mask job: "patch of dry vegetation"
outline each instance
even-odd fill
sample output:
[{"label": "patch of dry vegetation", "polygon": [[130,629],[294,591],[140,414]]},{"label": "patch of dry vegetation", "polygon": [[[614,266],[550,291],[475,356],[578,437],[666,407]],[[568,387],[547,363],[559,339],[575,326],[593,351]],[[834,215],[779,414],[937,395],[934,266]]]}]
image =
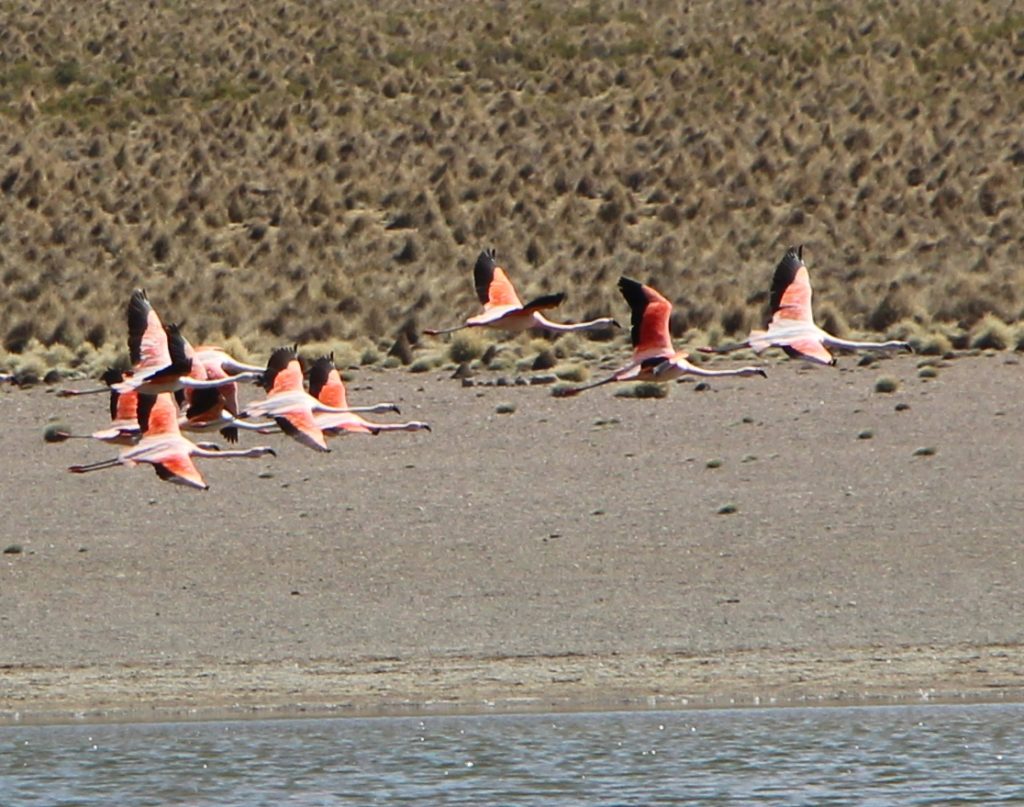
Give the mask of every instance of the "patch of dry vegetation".
[{"label": "patch of dry vegetation", "polygon": [[258,353],[276,344],[366,339],[359,354],[385,352],[398,331],[448,323],[476,309],[470,270],[480,248],[494,245],[525,296],[566,289],[565,319],[626,314],[614,282],[623,272],[653,283],[677,304],[672,329],[738,335],[762,320],[772,267],[790,243],[804,243],[823,324],[844,330],[884,332],[907,321],[927,332],[973,333],[988,314],[1011,326],[1021,320],[1024,159],[1019,113],[1024,103],[1024,16],[1013,2],[816,4],[553,2],[507,4],[276,2],[73,3],[30,1],[7,5],[0,40],[0,341],[6,359],[64,344],[74,353],[124,351],[123,308],[132,287],[144,286],[166,319],[183,321],[194,342],[236,338]]}]

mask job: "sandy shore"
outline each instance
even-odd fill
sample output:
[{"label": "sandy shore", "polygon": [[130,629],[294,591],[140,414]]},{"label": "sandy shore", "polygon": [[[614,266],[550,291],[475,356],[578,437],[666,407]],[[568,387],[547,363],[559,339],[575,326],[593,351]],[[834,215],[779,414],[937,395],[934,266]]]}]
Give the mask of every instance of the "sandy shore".
[{"label": "sandy shore", "polygon": [[[58,399],[44,388],[0,391],[3,465],[1,545],[22,551],[0,555],[0,717],[3,721],[166,718],[295,713],[356,714],[537,709],[1021,698],[1024,694],[1024,580],[1020,560],[1024,499],[1018,475],[1024,450],[1024,375],[1015,355],[999,354],[946,361],[934,379],[919,379],[916,357],[896,358],[863,368],[845,356],[838,371],[784,361],[771,366],[768,379],[723,379],[702,392],[682,383],[660,402],[620,399],[604,388],[574,400],[557,400],[546,387],[464,387],[444,375],[364,370],[350,386],[352,401],[398,400],[405,416],[431,421],[434,432],[341,438],[322,456],[275,435],[278,458],[204,464],[211,491],[202,494],[162,483],[146,468],[72,476],[64,468],[112,453],[92,440],[45,446],[41,430],[53,416],[82,432],[103,423],[105,401]],[[893,395],[872,391],[882,374],[901,380]]]}]

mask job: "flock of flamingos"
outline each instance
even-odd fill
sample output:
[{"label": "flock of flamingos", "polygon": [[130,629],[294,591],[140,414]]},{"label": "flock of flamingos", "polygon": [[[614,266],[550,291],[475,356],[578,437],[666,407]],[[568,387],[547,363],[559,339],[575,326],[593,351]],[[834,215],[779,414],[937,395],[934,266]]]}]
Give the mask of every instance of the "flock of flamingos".
[{"label": "flock of flamingos", "polygon": [[[59,391],[62,396],[109,392],[111,424],[89,435],[75,435],[57,426],[47,430],[45,439],[55,443],[79,436],[123,447],[117,457],[68,468],[78,474],[120,466],[152,465],[160,479],[199,489],[209,488],[193,460],[276,455],[270,446],[226,450],[214,443],[193,442],[181,434],[217,431],[230,443],[237,443],[241,429],[264,435],[280,431],[313,450],[329,451],[326,437],[346,433],[378,434],[383,431],[431,430],[425,422],[375,422],[362,416],[399,411],[392,402],[350,407],[342,379],[331,355],[316,359],[307,371],[294,346],[275,349],[265,368],[241,363],[216,346],[191,346],[175,324],[164,325],[142,290],[135,290],[127,310],[131,370],[126,374],[110,369],[103,376],[105,388]],[[723,353],[747,347],[758,354],[774,346],[782,349],[791,357],[827,365],[836,363],[829,349],[910,350],[906,341],[860,342],[838,339],[815,325],[812,314],[811,287],[801,248],[789,248],[774,272],[770,297],[770,320],[765,330],[752,330],[746,341],[701,351]],[[606,383],[640,381],[666,382],[683,376],[766,375],[760,366],[708,371],[689,362],[687,353],[673,349],[669,326],[671,303],[655,289],[623,275],[617,284],[631,311],[631,361],[609,376],[586,385],[558,390],[566,398]],[[484,310],[455,327],[424,331],[432,335],[450,333],[465,328],[485,327],[517,333],[535,327],[557,332],[618,327],[612,317],[570,324],[552,322],[542,312],[559,306],[565,294],[549,294],[523,304],[492,250],[482,251],[474,267],[474,283]],[[238,382],[257,381],[267,394],[261,399],[240,406]]]}]

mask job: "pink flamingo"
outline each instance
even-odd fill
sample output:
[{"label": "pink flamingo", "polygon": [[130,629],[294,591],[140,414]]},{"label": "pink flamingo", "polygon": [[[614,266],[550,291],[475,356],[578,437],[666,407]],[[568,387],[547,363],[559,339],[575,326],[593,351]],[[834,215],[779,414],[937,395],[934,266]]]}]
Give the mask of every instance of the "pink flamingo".
[{"label": "pink flamingo", "polygon": [[669,323],[671,312],[671,303],[655,289],[623,275],[618,284],[620,291],[630,306],[632,319],[631,340],[634,349],[631,361],[610,376],[587,385],[561,390],[557,394],[562,397],[571,396],[608,383],[628,381],[646,381],[665,382],[687,375],[709,377],[767,375],[761,367],[743,367],[734,369],[708,370],[694,365],[687,360],[689,354],[684,351],[676,352],[672,344]]},{"label": "pink flamingo", "polygon": [[478,298],[484,306],[484,312],[466,319],[463,324],[449,328],[424,330],[424,334],[433,335],[451,333],[465,328],[480,327],[494,328],[517,333],[532,328],[543,328],[550,331],[561,332],[605,329],[610,326],[619,327],[614,319],[602,318],[580,323],[557,323],[547,319],[540,311],[556,308],[566,298],[564,293],[548,294],[523,304],[504,270],[496,263],[494,250],[485,250],[479,255],[474,268],[474,282]]},{"label": "pink flamingo", "polygon": [[260,446],[248,449],[230,450],[213,450],[196,445],[181,435],[178,425],[178,408],[171,393],[161,393],[155,396],[141,395],[139,399],[138,414],[142,437],[136,445],[124,448],[116,458],[84,465],[73,465],[68,470],[74,473],[85,473],[123,465],[131,467],[143,462],[152,465],[160,478],[166,481],[205,490],[209,487],[193,462],[192,457],[216,458],[223,459],[237,457],[253,458],[277,453],[271,448]]},{"label": "pink flamingo", "polygon": [[256,416],[271,417],[283,432],[307,447],[324,452],[329,451],[321,428],[317,425],[314,414],[318,412],[345,413],[360,411],[371,412],[400,411],[392,402],[368,407],[336,407],[323,403],[305,391],[303,384],[303,367],[295,347],[282,347],[272,353],[263,377],[263,384],[268,393],[265,399],[249,404],[239,417],[247,418]]},{"label": "pink flamingo", "polygon": [[790,247],[776,268],[773,278],[770,299],[771,318],[766,330],[752,330],[746,341],[713,348],[709,347],[699,348],[704,353],[726,353],[747,347],[759,354],[771,347],[780,347],[788,356],[826,365],[833,365],[837,362],[828,349],[855,350],[863,349],[886,350],[913,350],[908,342],[895,340],[882,342],[844,340],[829,334],[814,323],[812,308],[812,291],[807,268],[802,259],[802,245],[797,248]]},{"label": "pink flamingo", "polygon": [[[138,289],[132,293],[128,306],[129,350],[132,367],[132,373],[114,387],[118,392],[135,390],[147,394],[155,394],[187,388],[215,388],[229,382],[222,379],[204,379],[191,376],[193,360],[187,355],[187,344],[177,325],[164,326],[150,303],[144,290]],[[227,377],[232,381],[255,379],[261,375],[257,372],[244,372]]]},{"label": "pink flamingo", "polygon": [[[367,420],[355,412],[317,412],[314,420],[325,434],[332,435],[348,432],[353,433],[378,434],[383,431],[408,431],[431,430],[428,423],[417,421],[410,421],[403,423],[376,423]],[[341,409],[348,408],[346,388],[331,355],[318,358],[311,367],[309,377],[309,392],[323,404]]]}]

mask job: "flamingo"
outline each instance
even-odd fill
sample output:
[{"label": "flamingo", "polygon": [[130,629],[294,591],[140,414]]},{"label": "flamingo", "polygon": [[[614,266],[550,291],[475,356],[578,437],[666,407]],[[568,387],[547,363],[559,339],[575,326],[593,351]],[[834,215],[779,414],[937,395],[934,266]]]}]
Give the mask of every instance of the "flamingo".
[{"label": "flamingo", "polygon": [[707,370],[688,362],[688,353],[682,351],[676,352],[672,344],[669,326],[671,303],[655,289],[623,275],[617,286],[631,308],[631,341],[634,349],[631,361],[610,376],[587,385],[561,390],[557,394],[562,397],[568,397],[607,383],[627,381],[645,381],[666,382],[686,375],[705,376],[766,376],[764,369],[759,367],[745,367],[723,370]]},{"label": "flamingo", "polygon": [[[187,388],[214,388],[230,382],[220,379],[203,379],[190,376],[193,361],[187,354],[187,344],[177,325],[164,326],[150,303],[144,290],[136,289],[131,296],[128,307],[129,349],[133,369],[131,374],[114,387],[118,392],[135,390],[147,394],[155,394]],[[227,377],[232,381],[260,378],[259,372],[249,371]]]},{"label": "flamingo", "polygon": [[273,418],[282,431],[302,444],[319,451],[329,451],[322,431],[315,421],[314,414],[318,412],[344,413],[357,412],[399,412],[398,407],[390,402],[367,407],[337,407],[321,402],[303,389],[303,368],[295,347],[282,347],[272,353],[263,377],[263,384],[268,393],[265,399],[248,405],[240,417],[247,418],[259,415]]},{"label": "flamingo", "polygon": [[484,306],[484,313],[467,318],[462,325],[441,329],[425,329],[424,333],[430,335],[445,334],[472,327],[489,327],[517,333],[532,328],[542,328],[556,332],[563,332],[604,329],[610,326],[621,327],[614,319],[606,317],[579,323],[556,323],[546,318],[540,311],[557,307],[565,300],[565,293],[560,293],[545,295],[523,304],[504,270],[496,262],[495,253],[493,249],[481,251],[474,268],[474,282],[478,298]]},{"label": "flamingo", "polygon": [[142,394],[139,399],[138,414],[142,437],[136,445],[123,449],[117,457],[91,464],[70,466],[69,471],[75,473],[85,473],[123,465],[132,467],[142,462],[153,465],[158,476],[163,480],[203,490],[209,488],[191,457],[218,458],[274,456],[276,452],[270,447],[259,446],[242,450],[214,450],[196,445],[181,435],[178,425],[178,408],[171,393],[166,392],[153,396]]},{"label": "flamingo", "polygon": [[766,330],[752,330],[746,341],[713,348],[707,346],[699,349],[706,353],[725,353],[748,347],[758,354],[771,347],[781,347],[790,358],[797,358],[824,365],[835,365],[836,361],[828,349],[855,350],[863,349],[886,350],[912,349],[908,342],[895,340],[880,342],[851,341],[838,338],[821,329],[814,323],[812,309],[812,292],[807,266],[802,260],[802,245],[796,248],[790,247],[776,268],[773,278],[770,298],[771,318]]},{"label": "flamingo", "polygon": [[[218,379],[223,382],[220,386],[203,388],[187,387],[184,391],[187,409],[181,427],[187,431],[204,431],[216,428],[229,443],[238,442],[238,428],[258,430],[261,424],[250,424],[239,420],[238,385],[234,379],[240,374],[248,372],[262,378],[263,369],[249,365],[242,365],[218,348],[204,346],[200,349],[194,348],[184,339],[185,354],[191,361],[190,377],[200,380]],[[235,375],[230,375],[225,366],[250,369],[238,369]]]},{"label": "flamingo", "polygon": [[[367,420],[356,413],[319,412],[315,414],[315,421],[325,434],[332,435],[348,432],[355,433],[378,434],[383,431],[407,431],[432,430],[428,423],[417,421],[411,421],[403,423],[375,423]],[[309,393],[324,404],[343,409],[348,407],[346,388],[334,363],[333,354],[318,358],[312,365],[309,376]]]},{"label": "flamingo", "polygon": [[[110,393],[110,407],[111,423],[108,428],[95,431],[88,435],[78,435],[72,434],[61,428],[51,428],[46,431],[45,437],[48,442],[61,442],[68,439],[94,439],[116,445],[133,445],[139,441],[141,434],[137,417],[138,394],[134,391],[119,393],[111,387],[122,380],[124,374],[116,368],[108,368],[101,377]],[[65,395],[91,394],[94,390],[75,391],[66,389]]]}]

